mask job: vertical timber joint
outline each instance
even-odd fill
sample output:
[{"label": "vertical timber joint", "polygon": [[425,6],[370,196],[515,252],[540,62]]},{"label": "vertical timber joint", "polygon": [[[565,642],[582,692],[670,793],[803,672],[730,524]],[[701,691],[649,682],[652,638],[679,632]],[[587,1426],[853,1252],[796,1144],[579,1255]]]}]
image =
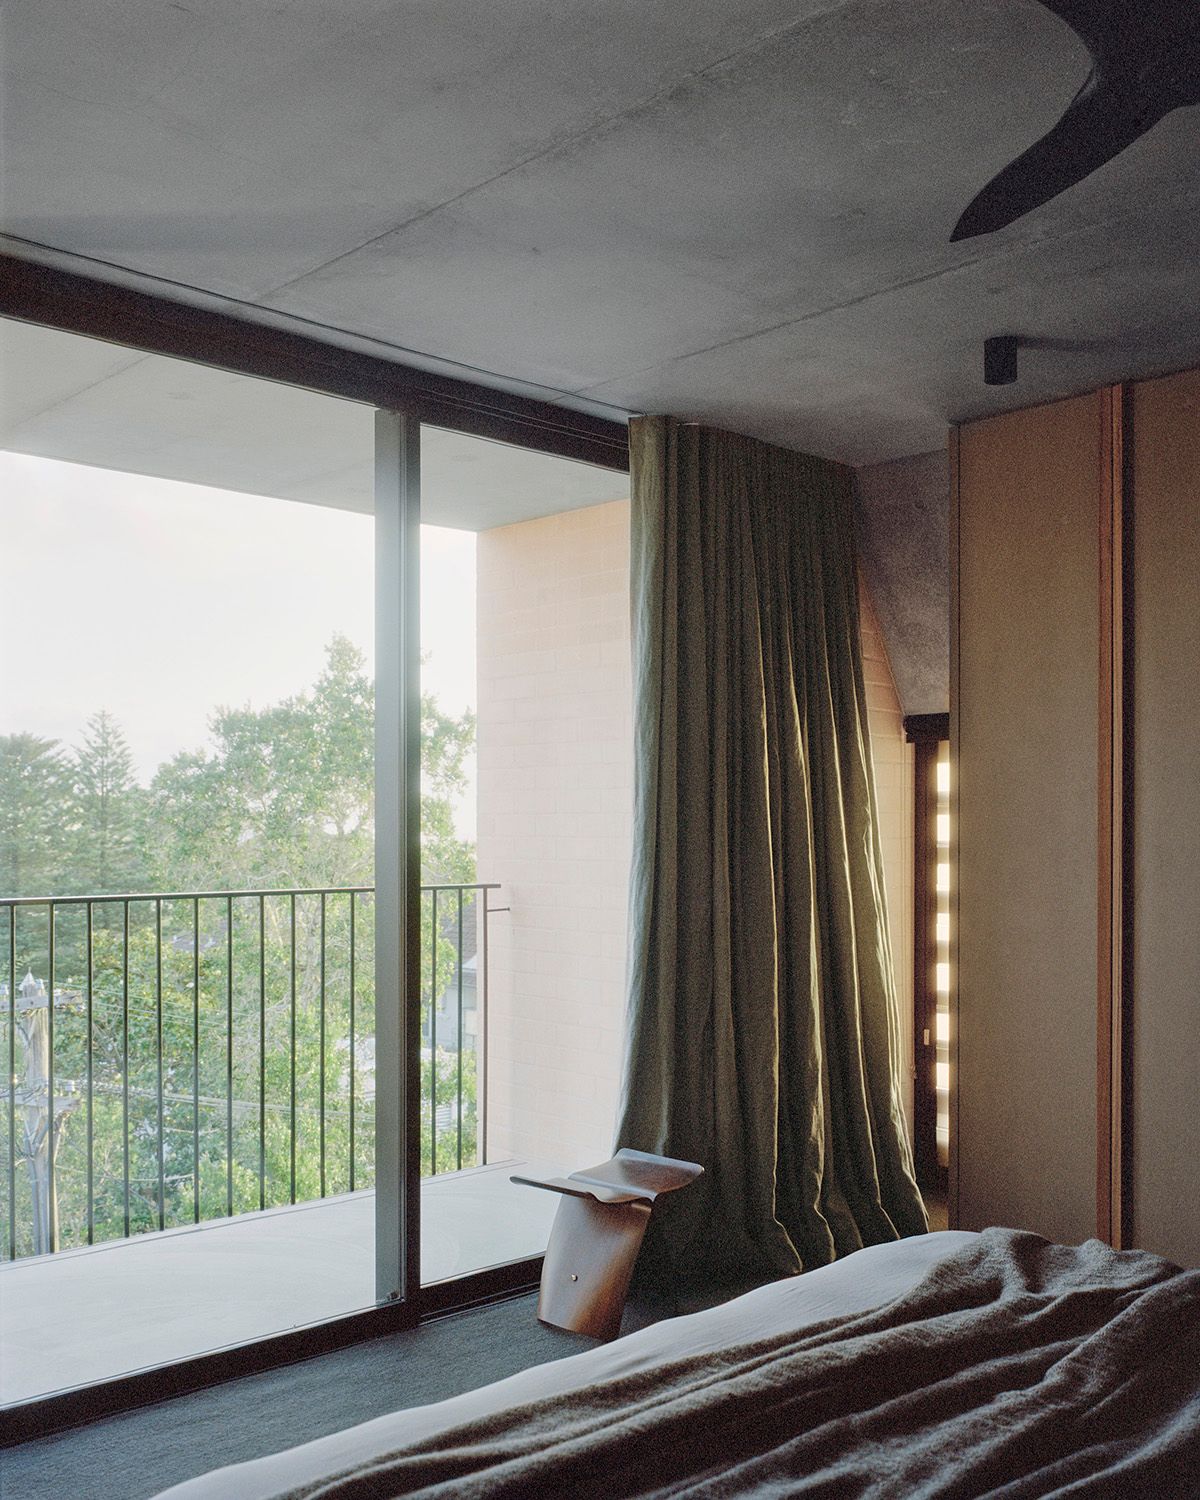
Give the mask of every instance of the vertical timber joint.
[{"label": "vertical timber joint", "polygon": [[1114,384],[1100,392],[1101,452],[1099,511],[1099,665],[1097,983],[1097,1234],[1118,1249],[1130,1242],[1128,1190],[1128,1074],[1127,1041],[1130,1019],[1127,923],[1132,911],[1127,900],[1131,827],[1129,737],[1133,719],[1126,711],[1131,680],[1128,668],[1131,586],[1127,543],[1131,495],[1125,481],[1125,388]]}]

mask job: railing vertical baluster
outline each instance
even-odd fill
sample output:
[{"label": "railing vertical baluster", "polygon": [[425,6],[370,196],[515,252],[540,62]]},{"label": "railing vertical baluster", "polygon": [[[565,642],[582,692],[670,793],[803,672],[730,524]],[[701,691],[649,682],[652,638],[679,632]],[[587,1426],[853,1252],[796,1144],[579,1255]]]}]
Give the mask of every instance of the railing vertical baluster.
[{"label": "railing vertical baluster", "polygon": [[349,1191],[355,1191],[356,1169],[355,1157],[356,1145],[355,1119],[357,1058],[356,1051],[356,972],[355,968],[356,954],[355,937],[356,893],[351,891],[350,898],[349,967],[349,1117]]},{"label": "railing vertical baluster", "polygon": [[200,1166],[199,1060],[200,1032],[199,1008],[200,966],[199,900],[197,896],[192,903],[192,945],[193,955],[192,994],[193,1006],[192,1029],[193,1156],[193,1215],[195,1224],[200,1222]]},{"label": "railing vertical baluster", "polygon": [[232,896],[227,896],[226,901],[226,1213],[229,1218],[233,1216],[233,1048],[234,1026],[233,977],[233,915]]},{"label": "railing vertical baluster", "polygon": [[16,1195],[15,1190],[16,1126],[15,1103],[17,1077],[15,1043],[16,1021],[16,954],[15,949],[16,927],[16,908],[9,906],[9,968],[8,1095],[8,1204],[9,1226],[9,1259],[16,1260]]},{"label": "railing vertical baluster", "polygon": [[94,1244],[94,985],[94,903],[89,900],[86,904],[86,990],[85,1003],[86,1025],[86,1066],[87,1088],[86,1115],[86,1187],[87,1201],[86,1240],[88,1245]]},{"label": "railing vertical baluster", "polygon": [[48,1154],[47,1189],[47,1239],[50,1253],[58,1249],[58,1220],[56,1194],[56,1164],[55,1160],[56,1128],[54,1062],[55,1038],[55,931],[56,903],[49,902],[48,961],[49,974],[47,1032],[48,1050],[47,1085],[47,1132]]},{"label": "railing vertical baluster", "polygon": [[122,942],[122,1154],[123,1176],[123,1222],[124,1236],[128,1239],[130,1232],[130,1179],[129,1090],[129,946],[130,936],[129,903],[127,898],[123,901]]},{"label": "railing vertical baluster", "polygon": [[[149,1100],[151,1092],[132,1076],[131,1068],[140,1067],[143,1045],[132,1029],[143,1013],[139,987],[140,959],[135,966],[133,939],[139,932],[132,915],[133,903],[153,904],[153,1038],[155,1079],[152,1095],[156,1112],[157,1229],[167,1229],[167,1182],[183,1186],[178,1150],[167,1151],[168,1116],[174,1108],[186,1108],[187,1094],[179,1091],[182,1059],[167,1059],[168,1031],[179,1022],[171,1036],[186,1048],[186,1007],[177,1017],[178,1006],[168,1014],[173,988],[174,960],[164,974],[164,903],[169,904],[168,918],[180,903],[191,903],[191,1084],[192,1206],[194,1223],[204,1221],[203,1171],[220,1171],[221,1133],[224,1137],[224,1194],[219,1193],[208,1212],[220,1215],[223,1195],[225,1216],[235,1213],[235,1157],[238,1149],[235,1053],[238,1021],[234,915],[241,899],[258,901],[258,979],[259,1001],[258,1048],[258,1209],[266,1209],[268,1084],[268,1046],[266,928],[266,899],[288,897],[288,1025],[290,1048],[288,1071],[288,1199],[293,1205],[299,1201],[302,1175],[307,1185],[307,1166],[315,1153],[319,1167],[319,1198],[323,1198],[341,1182],[337,1168],[330,1178],[330,1103],[328,1069],[337,1059],[330,1056],[330,953],[329,896],[349,896],[349,1001],[348,1162],[350,1191],[358,1191],[361,1180],[357,1162],[360,1093],[357,1076],[361,1023],[357,991],[359,976],[357,927],[360,895],[371,895],[368,886],[251,891],[148,893],[144,895],[5,898],[0,904],[8,913],[7,1018],[0,1008],[0,1024],[8,1023],[7,1064],[8,1077],[7,1121],[0,1114],[0,1133],[7,1129],[7,1190],[8,1210],[7,1259],[15,1260],[23,1243],[17,1215],[18,1104],[17,1093],[19,1058],[16,1039],[18,1022],[16,942],[19,928],[17,906],[28,906],[47,913],[49,970],[46,1027],[47,1058],[44,1073],[46,1127],[49,1144],[44,1203],[36,1224],[36,1245],[48,1253],[61,1249],[61,1226],[55,1191],[61,1178],[53,1156],[64,1116],[57,1108],[56,1074],[62,1074],[63,1041],[57,1023],[57,970],[61,960],[57,920],[60,906],[83,907],[85,919],[85,991],[81,997],[87,1025],[83,1066],[87,1076],[78,1086],[87,1088],[86,1111],[76,1128],[86,1135],[86,1243],[95,1244],[108,1221],[103,1218],[106,1187],[103,1124],[106,1115],[95,1113],[96,1089],[106,1090],[103,1059],[109,1054],[102,1048],[98,1058],[96,1025],[104,1019],[104,987],[96,969],[104,961],[97,936],[117,927],[97,914],[99,909],[120,904],[120,1028],[121,1205],[119,1216],[124,1237],[131,1236],[138,1193],[133,1175],[140,1127],[133,1110],[143,1093]],[[453,1002],[457,1018],[457,1056],[447,1060],[447,1087],[457,1079],[457,1105],[450,1170],[463,1170],[471,1164],[487,1164],[489,924],[488,885],[444,885],[423,886],[422,897],[429,896],[430,946],[429,957],[430,1007],[427,1037],[430,1049],[429,1154],[426,1172],[431,1176],[439,1173],[439,1109],[442,1103],[439,1070],[439,965],[441,950],[440,919],[445,906],[444,893],[454,892],[455,908],[447,917],[447,940],[456,944]],[[203,977],[201,904],[206,901],[223,903],[225,921],[224,1076],[224,1126],[220,1122],[220,1100],[201,1093],[202,1045],[205,1035],[201,1006]],[[299,962],[309,950],[307,937],[302,945],[299,924],[313,897],[319,898],[319,972],[313,976],[317,989],[318,1045],[316,1051],[319,1068],[317,1099],[313,1102],[300,1067],[299,1043],[309,1044],[306,1020],[305,1037],[301,1039],[299,1009],[304,993]],[[473,1037],[476,1107],[475,1142],[464,1142],[465,1090],[467,1085],[466,988],[465,958],[468,891],[475,904],[477,963],[477,1023]],[[311,1125],[314,1102],[317,1107],[317,1142],[307,1140],[302,1154],[299,1125]],[[201,1129],[201,1106],[215,1111],[209,1133]],[[214,1156],[206,1162],[200,1150],[210,1138]],[[179,1136],[184,1128],[173,1114],[171,1127]],[[271,1106],[281,1121],[284,1111],[277,1099]],[[173,945],[183,949],[186,940],[173,938]],[[70,1055],[77,1055],[74,1041],[70,1042]],[[0,976],[5,970],[0,958]]]},{"label": "railing vertical baluster", "polygon": [[431,1134],[430,1155],[430,1175],[436,1175],[437,1167],[436,1153],[437,1143],[437,1063],[436,1050],[437,970],[438,936],[437,925],[438,891],[435,886],[431,893],[431,986],[430,1009],[431,1096],[430,1111]]},{"label": "railing vertical baluster", "polygon": [[463,1165],[462,1134],[463,1091],[463,889],[460,885],[457,889],[457,1055],[457,1166],[460,1171]]},{"label": "railing vertical baluster", "polygon": [[265,1120],[266,1116],[265,1089],[266,1021],[265,952],[265,897],[260,895],[258,899],[259,994],[259,1141],[258,1162],[259,1210],[265,1209]]},{"label": "railing vertical baluster", "polygon": [[163,1018],[162,947],[162,897],[155,899],[155,943],[156,987],[155,992],[156,1022],[157,1158],[157,1215],[159,1231],[165,1227],[165,1173],[163,1079],[164,1075],[163,1060],[164,1035]]},{"label": "railing vertical baluster", "polygon": [[320,899],[319,1043],[319,1160],[320,1198],[326,1197],[326,1110],[325,1087],[326,1045],[326,894],[322,891]]},{"label": "railing vertical baluster", "polygon": [[296,1139],[297,1117],[296,1030],[297,1014],[296,993],[296,896],[293,892],[290,898],[290,1149],[290,1202],[294,1204],[296,1200]]}]

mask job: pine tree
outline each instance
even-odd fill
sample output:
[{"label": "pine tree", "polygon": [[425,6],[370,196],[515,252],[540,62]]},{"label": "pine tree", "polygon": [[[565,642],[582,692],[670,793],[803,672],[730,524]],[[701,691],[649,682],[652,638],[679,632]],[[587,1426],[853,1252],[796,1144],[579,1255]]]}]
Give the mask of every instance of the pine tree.
[{"label": "pine tree", "polygon": [[55,894],[63,864],[62,833],[69,816],[69,776],[58,741],[24,733],[0,736],[0,893],[8,897]]},{"label": "pine tree", "polygon": [[132,755],[120,724],[104,709],[88,719],[81,744],[74,753],[71,766],[74,820],[74,857],[69,879],[76,892],[110,893],[135,889],[140,865],[138,846],[138,795]]}]

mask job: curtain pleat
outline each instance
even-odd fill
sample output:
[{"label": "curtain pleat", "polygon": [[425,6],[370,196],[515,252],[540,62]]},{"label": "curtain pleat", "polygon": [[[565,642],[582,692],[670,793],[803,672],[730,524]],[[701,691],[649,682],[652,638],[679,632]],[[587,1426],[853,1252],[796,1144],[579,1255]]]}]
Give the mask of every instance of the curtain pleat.
[{"label": "curtain pleat", "polygon": [[926,1230],[901,1108],[899,1023],[888,932],[861,655],[849,472],[839,466],[738,436],[656,417],[631,423],[632,551],[636,788],[626,1065],[617,1145],[699,1161],[706,1176],[656,1209],[638,1271],[643,1284],[713,1281],[739,1283],[798,1272],[870,1244]]}]

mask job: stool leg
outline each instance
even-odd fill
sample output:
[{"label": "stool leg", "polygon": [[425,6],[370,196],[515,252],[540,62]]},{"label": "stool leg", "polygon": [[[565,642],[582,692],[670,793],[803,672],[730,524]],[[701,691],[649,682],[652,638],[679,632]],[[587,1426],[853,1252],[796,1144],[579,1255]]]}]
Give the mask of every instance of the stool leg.
[{"label": "stool leg", "polygon": [[557,1210],[545,1258],[538,1307],[538,1319],[547,1324],[607,1340],[617,1337],[632,1273],[650,1215],[650,1203],[602,1204],[591,1198],[563,1196]]}]

